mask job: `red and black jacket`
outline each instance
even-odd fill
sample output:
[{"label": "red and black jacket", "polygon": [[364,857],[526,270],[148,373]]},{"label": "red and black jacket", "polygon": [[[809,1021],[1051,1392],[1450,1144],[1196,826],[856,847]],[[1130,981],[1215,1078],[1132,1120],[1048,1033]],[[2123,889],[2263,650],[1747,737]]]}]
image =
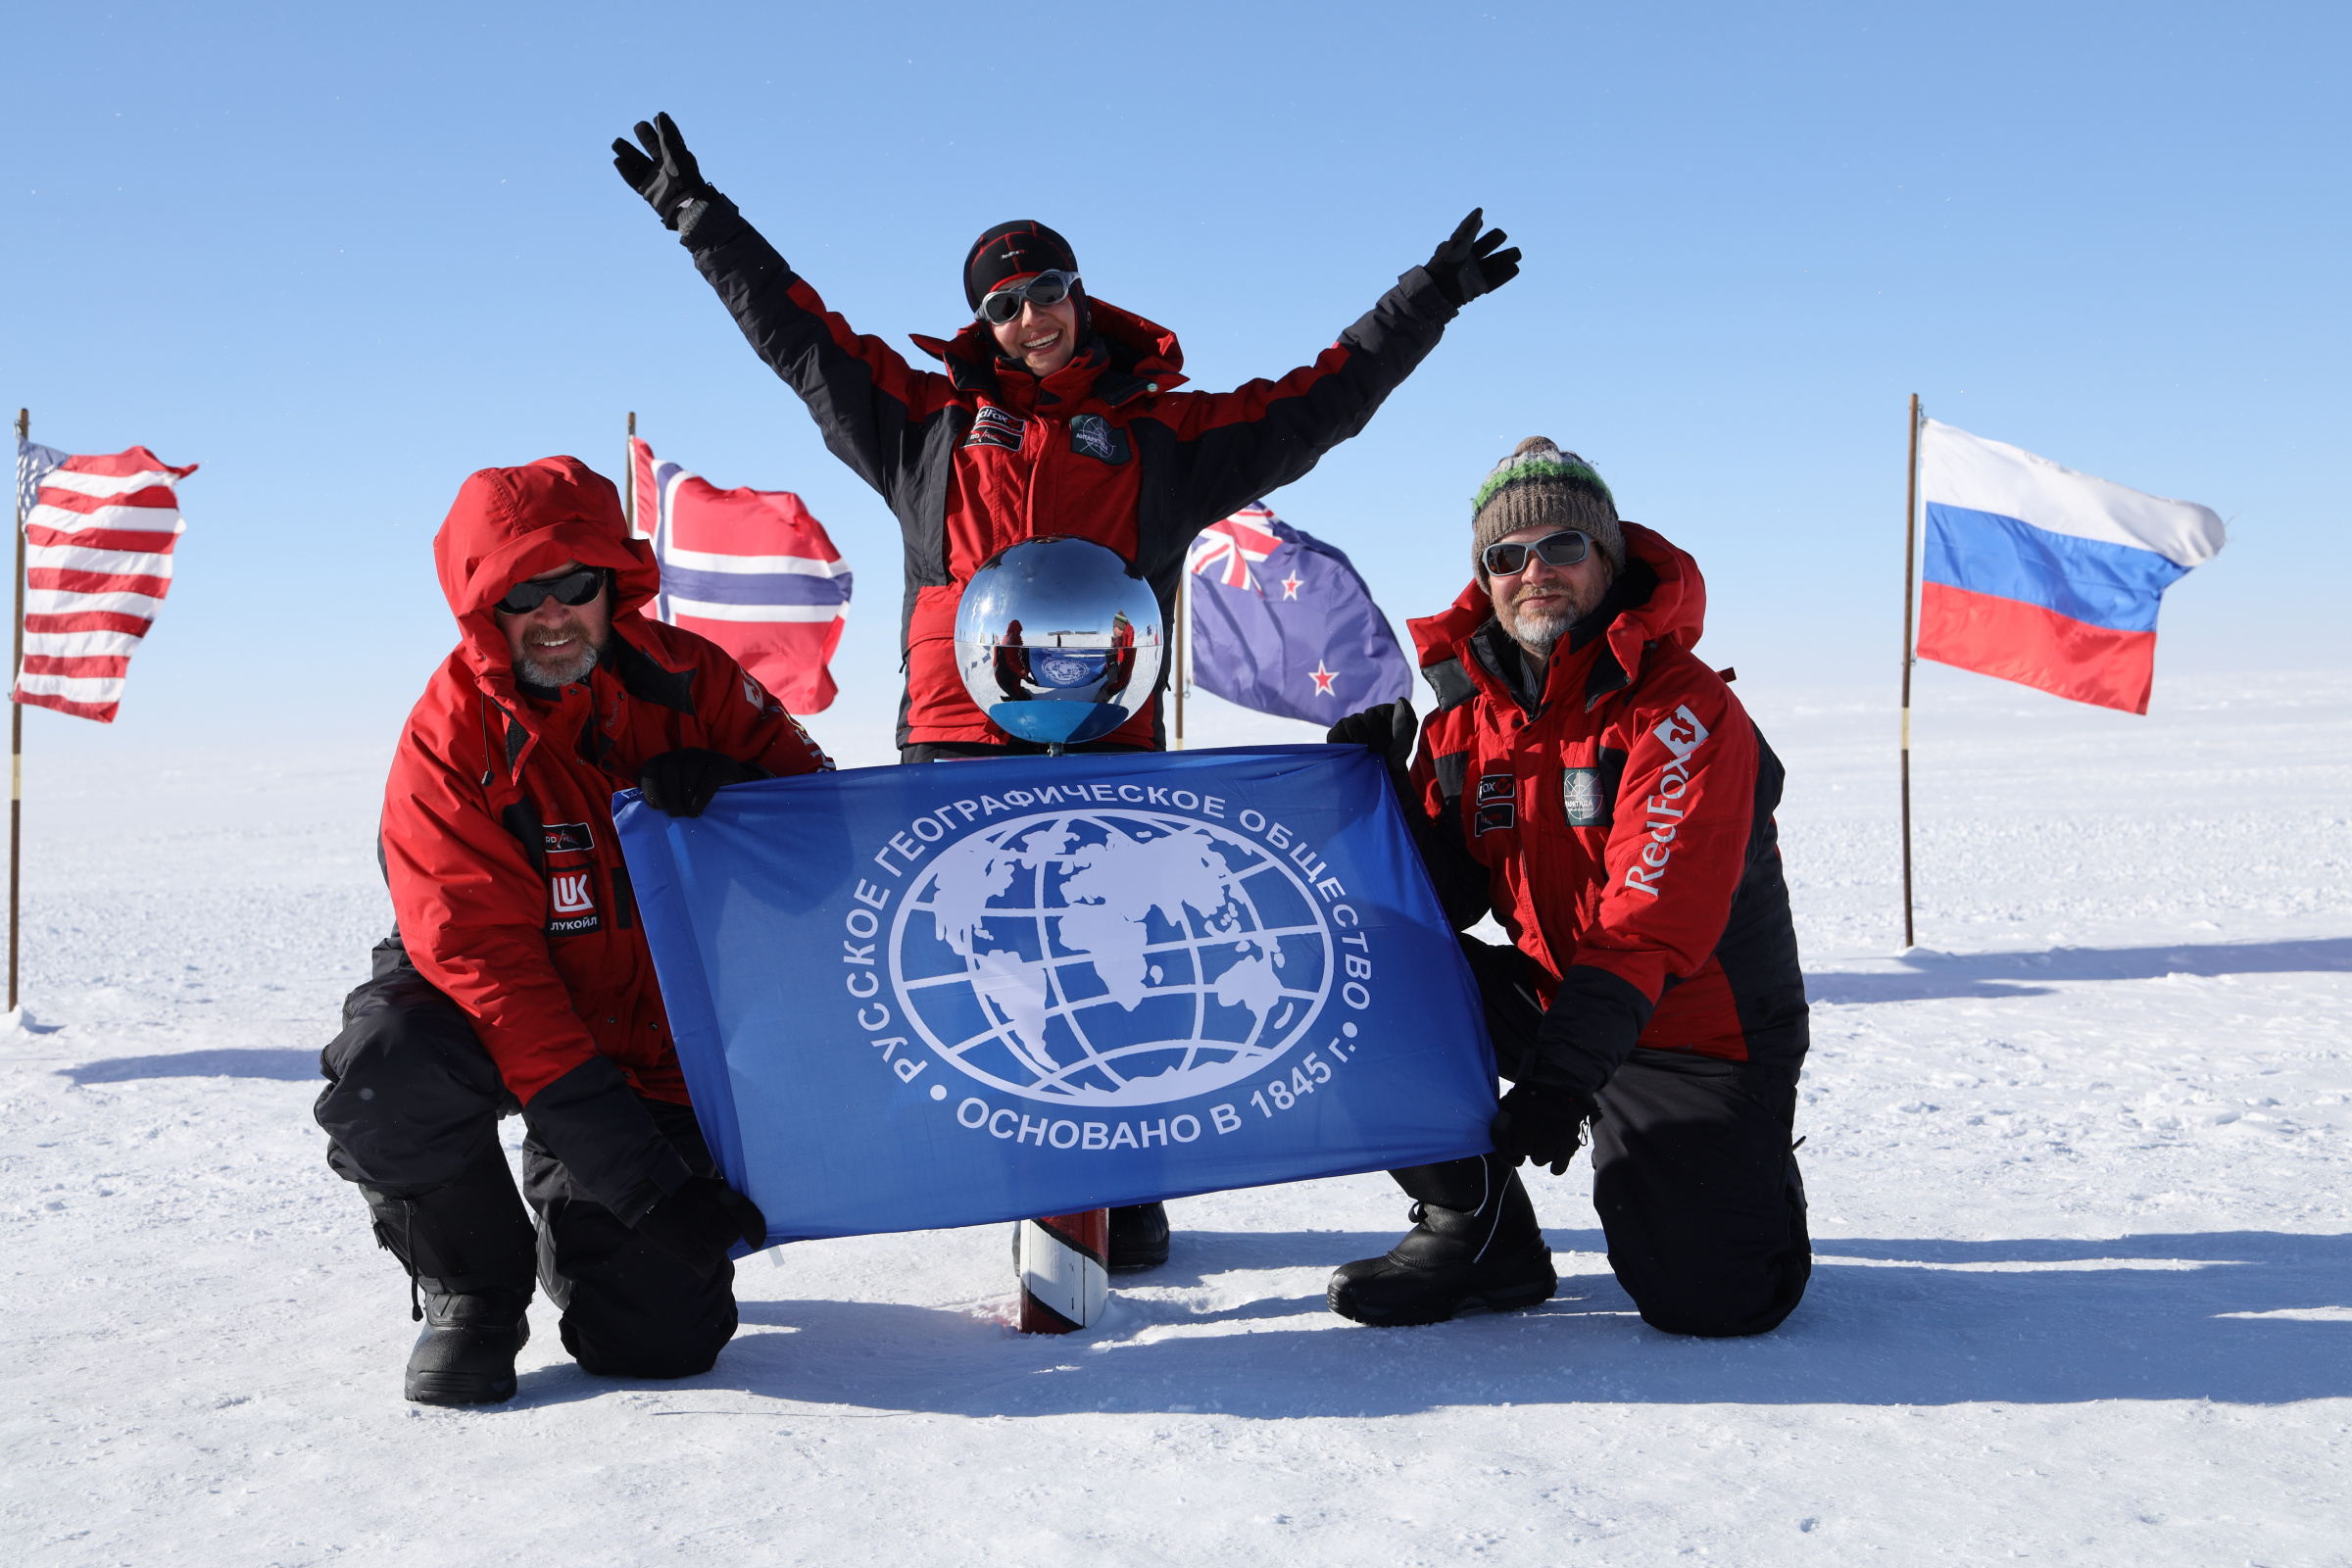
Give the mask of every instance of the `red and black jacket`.
[{"label": "red and black jacket", "polygon": [[[442,585],[464,636],[409,715],[387,781],[380,839],[400,938],[410,963],[465,1012],[534,1130],[627,1221],[689,1174],[630,1094],[683,1104],[689,1097],[613,826],[610,801],[658,754],[684,747],[715,750],[779,777],[832,766],[783,707],[715,644],[639,613],[660,585],[650,541],[630,538],[613,486],[573,458],[550,458],[524,467],[481,470],[466,481],[434,543]],[[584,680],[551,692],[518,686],[492,606],[516,580],[560,567],[569,559],[613,571],[612,631],[603,661]]]},{"label": "red and black jacket", "polygon": [[1784,778],[1781,764],[1723,678],[1689,652],[1703,628],[1704,585],[1692,559],[1651,531],[1626,523],[1629,564],[1612,589],[1617,614],[1581,646],[1555,648],[1540,695],[1522,690],[1517,651],[1500,630],[1486,592],[1474,581],[1446,612],[1411,623],[1423,669],[1442,706],[1426,720],[1411,776],[1432,827],[1422,847],[1449,917],[1462,930],[1492,911],[1535,968],[1546,1009],[1534,1075],[1592,1093],[1639,1048],[1783,1065],[1792,1079],[1808,1048],[1807,1007],[1773,817]]},{"label": "red and black jacket", "polygon": [[[1380,405],[1433,348],[1457,310],[1417,267],[1310,366],[1226,393],[1179,392],[1183,355],[1173,332],[1098,300],[1089,300],[1094,338],[1067,367],[1042,381],[998,355],[992,334],[975,322],[949,341],[914,338],[944,368],[918,371],[877,338],[858,335],[721,196],[691,218],[680,236],[757,352],[806,402],[829,448],[884,498],[902,526],[906,565],[902,634],[907,680],[898,730],[899,745],[1006,742],[969,698],[956,668],[953,630],[963,582],[996,552],[1037,534],[1074,535],[1105,545],[1136,565],[1171,617],[1185,555],[1197,532],[1307,472],[1327,450],[1360,431]],[[1107,739],[1143,748],[1159,743],[1158,701]]]}]

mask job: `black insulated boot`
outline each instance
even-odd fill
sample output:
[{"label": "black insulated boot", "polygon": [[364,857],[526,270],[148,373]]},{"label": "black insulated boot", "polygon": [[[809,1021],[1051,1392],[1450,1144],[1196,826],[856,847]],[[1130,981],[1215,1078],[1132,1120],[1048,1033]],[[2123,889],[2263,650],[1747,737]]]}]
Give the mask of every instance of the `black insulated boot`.
[{"label": "black insulated boot", "polygon": [[1532,1307],[1553,1297],[1558,1284],[1551,1253],[1515,1169],[1491,1155],[1391,1172],[1415,1201],[1411,1213],[1416,1226],[1386,1256],[1350,1262],[1335,1272],[1326,1295],[1331,1309],[1344,1317],[1373,1326],[1408,1326],[1441,1322],[1468,1312],[1498,1312]]},{"label": "black insulated boot", "polygon": [[1163,1202],[1156,1201],[1108,1209],[1108,1247],[1106,1267],[1115,1272],[1149,1269],[1164,1264],[1170,1253],[1170,1228]]},{"label": "black insulated boot", "polygon": [[487,1142],[454,1180],[422,1192],[395,1193],[363,1184],[379,1244],[394,1253],[410,1276],[414,1315],[427,1323],[406,1364],[405,1396],[411,1401],[438,1404],[496,1403],[515,1394],[514,1357],[528,1338],[524,1310],[531,1298],[536,1270],[537,1237],[496,1142]]},{"label": "black insulated boot", "polygon": [[410,1355],[406,1368],[405,1396],[410,1401],[440,1405],[499,1403],[512,1398],[516,1391],[515,1358],[530,1337],[526,1314],[529,1292],[501,1288],[459,1293],[437,1291],[419,1284],[425,1326]]}]

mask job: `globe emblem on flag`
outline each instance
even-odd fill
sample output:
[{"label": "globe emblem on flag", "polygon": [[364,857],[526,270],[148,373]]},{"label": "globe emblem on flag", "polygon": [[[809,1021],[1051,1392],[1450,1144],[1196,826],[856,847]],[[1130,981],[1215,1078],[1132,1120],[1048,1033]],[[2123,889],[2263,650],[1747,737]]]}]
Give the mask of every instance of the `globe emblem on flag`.
[{"label": "globe emblem on flag", "polygon": [[1093,810],[1021,815],[944,848],[908,888],[890,932],[892,981],[905,1017],[942,1059],[990,1089],[1064,1107],[1144,1106],[1212,1092],[1255,1073],[1306,1035],[1333,990],[1334,938],[1310,886],[1279,853],[1217,825],[1151,810]]}]

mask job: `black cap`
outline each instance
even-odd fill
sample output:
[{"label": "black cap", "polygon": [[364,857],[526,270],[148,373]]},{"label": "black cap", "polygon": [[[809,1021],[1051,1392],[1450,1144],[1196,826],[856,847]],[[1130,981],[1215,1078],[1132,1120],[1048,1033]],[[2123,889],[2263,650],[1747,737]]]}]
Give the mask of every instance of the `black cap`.
[{"label": "black cap", "polygon": [[1005,284],[1048,270],[1079,271],[1070,244],[1054,230],[1033,220],[1012,220],[990,227],[972,246],[963,269],[968,307],[976,311],[983,297]]}]

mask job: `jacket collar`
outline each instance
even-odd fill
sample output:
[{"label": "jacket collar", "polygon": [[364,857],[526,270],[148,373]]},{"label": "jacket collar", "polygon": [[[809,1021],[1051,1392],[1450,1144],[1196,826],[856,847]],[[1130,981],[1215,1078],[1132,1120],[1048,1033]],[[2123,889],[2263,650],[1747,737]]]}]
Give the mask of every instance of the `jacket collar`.
[{"label": "jacket collar", "polygon": [[[610,747],[587,733],[597,729],[598,714],[611,710],[610,692],[613,684],[630,699],[656,704],[689,715],[694,712],[693,666],[671,670],[632,633],[642,618],[633,613],[615,618],[598,663],[585,682],[590,693],[581,743],[596,762]],[[501,755],[510,779],[518,777],[530,752],[548,736],[549,727],[567,703],[563,690],[538,687],[518,680],[508,663],[489,668],[474,667],[474,684],[498,716],[494,721],[486,710],[483,727],[495,759]],[[606,684],[606,697],[598,696],[598,685]]]},{"label": "jacket collar", "polygon": [[1024,415],[1041,411],[1058,418],[1086,413],[1103,414],[1151,393],[1169,390],[1184,383],[1182,347],[1172,331],[1102,301],[1089,299],[1092,339],[1067,367],[1041,381],[1015,362],[1004,359],[998,351],[993,333],[978,320],[967,324],[949,340],[910,334],[917,348],[939,361],[957,391],[977,393]]}]

